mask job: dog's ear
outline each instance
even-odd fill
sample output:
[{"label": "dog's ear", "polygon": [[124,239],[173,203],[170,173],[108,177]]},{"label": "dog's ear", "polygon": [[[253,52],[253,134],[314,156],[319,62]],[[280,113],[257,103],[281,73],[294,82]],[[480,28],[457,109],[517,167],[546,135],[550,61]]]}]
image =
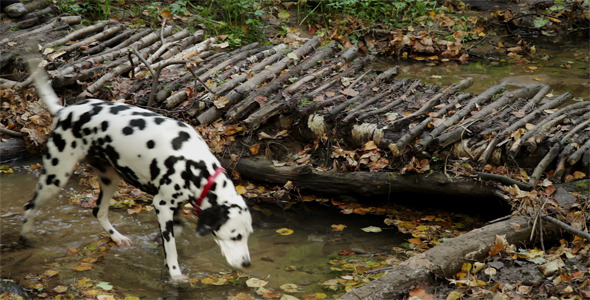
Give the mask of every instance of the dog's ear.
[{"label": "dog's ear", "polygon": [[217,230],[229,219],[229,211],[227,207],[222,205],[223,206],[216,206],[210,207],[202,211],[199,218],[196,230],[199,236],[204,236]]}]

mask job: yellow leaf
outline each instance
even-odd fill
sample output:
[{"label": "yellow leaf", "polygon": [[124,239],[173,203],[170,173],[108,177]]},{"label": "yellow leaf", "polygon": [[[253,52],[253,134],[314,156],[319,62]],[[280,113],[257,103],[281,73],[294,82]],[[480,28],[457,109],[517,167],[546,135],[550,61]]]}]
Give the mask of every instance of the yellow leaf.
[{"label": "yellow leaf", "polygon": [[365,151],[369,151],[372,150],[377,149],[377,146],[374,141],[367,141],[369,142],[365,143],[364,148]]},{"label": "yellow leaf", "polygon": [[223,97],[218,97],[218,98],[214,100],[214,104],[216,108],[220,109],[225,107],[229,102],[229,99],[225,97],[221,96]]},{"label": "yellow leaf", "polygon": [[346,227],[346,225],[342,224],[332,224],[331,226],[333,230],[337,231],[341,231],[345,229]]},{"label": "yellow leaf", "polygon": [[68,289],[67,287],[62,285],[59,285],[54,288],[53,289],[54,292],[59,293],[65,293]]},{"label": "yellow leaf", "polygon": [[449,294],[446,299],[447,300],[457,300],[462,298],[464,294],[456,290],[449,293]]},{"label": "yellow leaf", "polygon": [[258,144],[256,144],[252,146],[249,148],[249,152],[250,151],[252,155],[257,155],[259,151],[261,146]]},{"label": "yellow leaf", "polygon": [[586,174],[580,171],[575,171],[573,174],[574,179],[582,179],[586,177]]},{"label": "yellow leaf", "polygon": [[301,297],[306,300],[324,299],[328,296],[327,295],[323,293],[312,293],[310,294],[306,294]]},{"label": "yellow leaf", "polygon": [[293,234],[294,231],[292,229],[284,228],[280,228],[275,231],[281,235],[285,235],[284,236]]},{"label": "yellow leaf", "polygon": [[52,277],[60,273],[58,272],[60,271],[54,270],[47,270],[44,272],[44,276],[47,277]]},{"label": "yellow leaf", "polygon": [[237,187],[236,185],[236,189],[235,187],[237,193],[241,195],[245,194],[247,191],[247,189],[242,185],[238,185]]},{"label": "yellow leaf", "polygon": [[81,263],[77,266],[72,268],[73,270],[78,271],[85,271],[89,270],[93,268],[93,265],[91,263],[87,263],[83,262],[84,263]]}]

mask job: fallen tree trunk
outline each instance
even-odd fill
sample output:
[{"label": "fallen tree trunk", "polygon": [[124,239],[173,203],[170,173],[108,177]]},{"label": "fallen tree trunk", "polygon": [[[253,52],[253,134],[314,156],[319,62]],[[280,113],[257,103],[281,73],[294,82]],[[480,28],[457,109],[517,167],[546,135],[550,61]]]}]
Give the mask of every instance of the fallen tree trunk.
[{"label": "fallen tree trunk", "polygon": [[344,173],[332,171],[318,171],[307,165],[297,166],[275,166],[266,159],[258,158],[241,158],[236,162],[226,159],[220,159],[225,168],[237,171],[241,176],[249,179],[283,185],[290,180],[294,185],[311,191],[336,195],[384,196],[399,193],[409,193],[432,194],[439,196],[445,195],[479,197],[495,197],[495,190],[474,180],[452,181],[442,174],[410,174],[402,175],[392,172],[348,172]]},{"label": "fallen tree trunk", "polygon": [[[476,229],[440,244],[423,253],[417,255],[393,267],[384,275],[378,279],[358,288],[351,290],[339,298],[343,300],[374,299],[403,299],[412,288],[420,284],[427,284],[437,278],[448,278],[460,270],[463,263],[477,261],[484,258],[495,243],[496,235],[503,235],[509,244],[528,244],[533,225],[530,219],[525,217],[512,217],[507,220]],[[558,233],[558,226],[546,224],[545,239]]]}]

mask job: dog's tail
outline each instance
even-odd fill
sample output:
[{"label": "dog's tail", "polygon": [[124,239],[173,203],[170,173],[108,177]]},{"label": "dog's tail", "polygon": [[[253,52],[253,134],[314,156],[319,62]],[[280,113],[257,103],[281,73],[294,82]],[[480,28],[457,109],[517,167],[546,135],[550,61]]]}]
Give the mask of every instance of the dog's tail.
[{"label": "dog's tail", "polygon": [[39,96],[43,101],[47,107],[51,115],[55,116],[58,112],[63,106],[60,101],[58,97],[49,83],[49,79],[45,70],[36,63],[33,60],[29,59],[29,71],[32,77],[34,85]]}]

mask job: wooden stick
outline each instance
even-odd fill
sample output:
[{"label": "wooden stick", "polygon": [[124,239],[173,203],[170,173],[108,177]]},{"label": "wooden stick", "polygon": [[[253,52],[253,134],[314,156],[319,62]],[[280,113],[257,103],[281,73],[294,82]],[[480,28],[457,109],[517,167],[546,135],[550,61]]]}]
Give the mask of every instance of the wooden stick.
[{"label": "wooden stick", "polygon": [[547,215],[542,215],[541,218],[561,228],[562,229],[587,240],[588,241],[590,241],[590,234],[581,230],[575,228],[559,220]]},{"label": "wooden stick", "polygon": [[496,94],[505,89],[507,82],[502,82],[488,89],[479,95],[471,99],[467,105],[447,119],[440,125],[433,130],[416,145],[416,149],[419,151],[425,150],[428,145],[441,133],[448,128],[458,122],[473,110],[478,105],[492,98]]}]

